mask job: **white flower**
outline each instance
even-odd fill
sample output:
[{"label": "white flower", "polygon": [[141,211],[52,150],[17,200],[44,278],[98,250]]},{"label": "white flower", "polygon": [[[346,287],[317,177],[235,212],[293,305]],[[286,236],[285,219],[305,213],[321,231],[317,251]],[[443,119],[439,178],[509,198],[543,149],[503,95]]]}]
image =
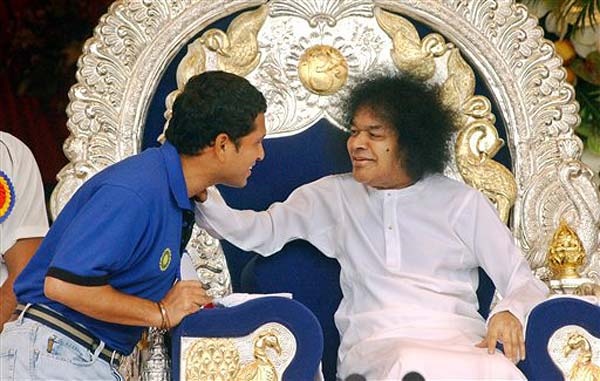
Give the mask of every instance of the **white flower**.
[{"label": "white flower", "polygon": [[564,39],[565,36],[568,30],[568,24],[566,20],[560,18],[560,14],[559,10],[555,10],[550,12],[546,18],[545,23],[545,31],[553,33],[558,35],[560,39]]},{"label": "white flower", "polygon": [[590,26],[587,26],[574,32],[571,37],[571,41],[578,55],[585,58],[590,53],[594,51],[600,51],[600,25],[597,25],[595,29]]},{"label": "white flower", "polygon": [[[577,29],[570,37],[576,52],[580,56],[585,58],[589,53],[596,50],[600,52],[600,11],[595,11],[595,17],[597,24],[595,28],[593,28],[588,20],[585,21],[583,26]],[[557,9],[550,12],[546,18],[545,27],[546,31],[554,33],[558,35],[563,40],[571,24],[575,24],[578,16],[578,14],[569,12],[568,16],[561,19],[559,16],[561,12]]]}]

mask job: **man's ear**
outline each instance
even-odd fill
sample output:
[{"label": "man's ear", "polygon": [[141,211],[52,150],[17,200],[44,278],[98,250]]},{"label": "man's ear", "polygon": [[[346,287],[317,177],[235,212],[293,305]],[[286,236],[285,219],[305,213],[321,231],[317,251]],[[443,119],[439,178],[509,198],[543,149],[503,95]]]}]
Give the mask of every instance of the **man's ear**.
[{"label": "man's ear", "polygon": [[232,141],[226,133],[221,133],[216,136],[216,137],[214,141],[213,147],[215,154],[220,160],[224,160],[226,154],[228,149],[231,149],[228,147]]}]

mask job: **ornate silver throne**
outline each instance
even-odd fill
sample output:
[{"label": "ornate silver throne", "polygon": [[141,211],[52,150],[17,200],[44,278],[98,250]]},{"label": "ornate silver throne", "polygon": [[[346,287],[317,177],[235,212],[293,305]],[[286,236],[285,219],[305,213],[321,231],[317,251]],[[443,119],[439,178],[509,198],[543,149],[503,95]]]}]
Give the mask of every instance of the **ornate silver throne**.
[{"label": "ornate silver throne", "polygon": [[[169,117],[174,97],[191,76],[207,70],[221,69],[245,76],[265,94],[269,107],[266,117],[269,140],[284,139],[306,133],[322,120],[343,132],[340,102],[350,85],[367,73],[395,70],[409,71],[443,86],[445,101],[459,112],[463,121],[455,136],[455,159],[445,172],[481,190],[494,202],[503,220],[507,222],[535,274],[552,285],[556,293],[571,293],[584,282],[592,294],[600,283],[600,198],[589,169],[579,161],[583,145],[572,131],[579,121],[573,88],[565,82],[566,74],[551,43],[543,39],[543,31],[525,8],[511,0],[213,0],[154,1],[126,0],[116,1],[103,16],[79,59],[77,82],[69,92],[68,127],[71,133],[63,148],[70,162],[58,175],[59,183],[52,196],[51,211],[55,217],[79,186],[98,171],[153,144]],[[559,310],[569,323],[547,333],[539,350],[551,360],[526,367],[525,372],[545,371],[574,380],[581,356],[588,355],[588,365],[600,364],[600,326],[576,324],[582,310],[576,305]],[[187,249],[202,281],[210,285],[212,296],[223,296],[232,292],[232,282],[221,243],[196,228]],[[160,331],[150,333],[151,349],[136,351],[123,370],[129,379],[168,377],[168,364]],[[242,337],[228,339],[190,338],[180,352],[182,363],[192,347],[206,351],[226,347],[233,352],[251,348],[268,329],[286,343],[294,342],[294,333],[272,325]],[[547,254],[552,245],[553,253],[569,253],[575,250],[588,253],[559,278],[556,268],[548,265]],[[223,379],[234,379],[237,369],[252,361],[252,355],[242,355]],[[287,363],[269,353],[281,380]],[[600,322],[600,310],[591,300],[571,299],[586,304]],[[563,220],[562,236],[552,239]],[[293,344],[288,344],[288,355],[293,357]],[[185,378],[185,369],[173,378]],[[558,254],[552,263],[565,261]]]}]

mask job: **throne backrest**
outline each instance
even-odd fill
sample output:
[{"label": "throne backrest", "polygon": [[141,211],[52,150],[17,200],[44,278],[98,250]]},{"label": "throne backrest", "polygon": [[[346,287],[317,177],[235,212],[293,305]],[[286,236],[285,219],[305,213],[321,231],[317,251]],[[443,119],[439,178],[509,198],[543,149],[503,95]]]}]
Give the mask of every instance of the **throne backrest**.
[{"label": "throne backrest", "polygon": [[[78,82],[71,90],[68,111],[71,135],[63,146],[70,163],[58,174],[59,184],[50,200],[54,217],[81,184],[102,168],[152,145],[163,127],[174,97],[190,75],[217,68],[245,76],[265,93],[269,104],[267,154],[265,162],[256,167],[248,189],[238,193],[223,189],[232,206],[263,208],[272,201],[284,199],[295,186],[329,173],[348,170],[338,104],[349,84],[370,71],[398,69],[418,72],[423,78],[444,84],[449,103],[463,111],[464,125],[475,124],[470,131],[458,131],[457,160],[446,172],[452,177],[465,180],[486,193],[498,206],[506,219],[511,206],[503,200],[512,193],[516,196],[510,227],[536,274],[544,278],[548,273],[544,261],[547,243],[562,216],[577,230],[591,259],[583,270],[587,274],[599,274],[597,211],[600,205],[588,171],[579,161],[582,143],[573,135],[573,128],[579,121],[572,87],[565,82],[565,73],[550,43],[542,39],[542,31],[522,6],[509,2],[434,0],[358,0],[350,2],[305,0],[239,1],[216,0],[179,3],[164,1],[141,3],[133,1],[116,2],[101,20],[93,38],[86,43],[79,65]],[[230,279],[219,243],[197,229],[187,249],[194,255],[199,274],[217,296],[231,291]],[[469,158],[491,159],[499,148],[499,135],[508,142],[502,162],[513,170],[514,182],[501,181],[496,184],[502,192],[478,183],[478,176],[469,176]],[[322,81],[311,72],[310,59],[324,50],[309,51],[317,45],[326,45],[338,51],[336,70],[345,59],[347,81]],[[269,278],[274,282],[294,277],[294,272]],[[288,171],[285,162],[300,166],[297,176]],[[308,148],[320,150],[319,157],[303,150]],[[244,201],[241,195],[253,195],[253,201]],[[285,254],[273,257],[274,261],[285,260]],[[300,150],[290,155],[295,141]]]}]

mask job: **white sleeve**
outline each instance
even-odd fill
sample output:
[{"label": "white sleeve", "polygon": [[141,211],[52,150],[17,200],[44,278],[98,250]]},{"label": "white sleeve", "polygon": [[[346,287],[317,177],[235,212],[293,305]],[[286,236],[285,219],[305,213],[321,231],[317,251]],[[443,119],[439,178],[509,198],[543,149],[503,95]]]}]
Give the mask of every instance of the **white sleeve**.
[{"label": "white sleeve", "polygon": [[510,231],[500,219],[495,208],[487,198],[479,192],[475,191],[471,195],[457,223],[456,227],[462,240],[466,243],[475,255],[480,265],[492,280],[502,299],[491,311],[488,319],[498,312],[509,311],[518,318],[525,328],[526,318],[533,307],[545,299],[549,292],[545,284],[534,276],[526,260],[518,248]]},{"label": "white sleeve", "polygon": [[15,195],[13,208],[1,224],[0,232],[2,236],[0,243],[0,248],[2,255],[14,245],[17,240],[28,238],[44,237],[48,229],[48,222],[41,176],[39,170],[32,153],[22,142],[7,134],[2,134],[2,144],[0,144],[0,169],[13,185]]},{"label": "white sleeve", "polygon": [[254,251],[265,256],[272,254],[280,250],[286,243],[295,239],[304,239],[310,242],[329,258],[335,256],[335,237],[336,229],[340,224],[341,215],[339,205],[341,201],[335,177],[326,177],[311,183],[307,184],[296,189],[283,203],[279,202],[272,204],[266,211],[240,210],[233,209],[228,206],[216,188],[212,187],[208,189],[208,198],[204,203],[197,202],[195,215],[197,224],[215,237],[226,240],[246,251]]}]

